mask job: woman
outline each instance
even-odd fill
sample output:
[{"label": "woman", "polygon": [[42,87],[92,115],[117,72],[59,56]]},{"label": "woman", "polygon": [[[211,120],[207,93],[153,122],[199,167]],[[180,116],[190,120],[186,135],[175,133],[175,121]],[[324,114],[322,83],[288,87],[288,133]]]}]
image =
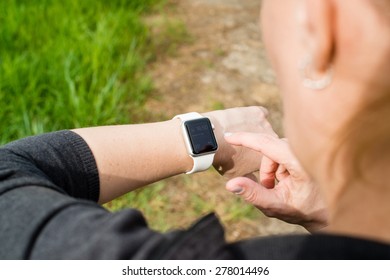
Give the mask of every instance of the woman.
[{"label": "woman", "polygon": [[[234,134],[226,138],[232,144],[245,146],[263,152],[266,157],[262,160],[260,173],[262,186],[244,178],[233,179],[226,185],[229,190],[237,193],[267,213],[306,226],[310,231],[323,228],[322,245],[314,242],[312,250],[297,249],[293,255],[283,255],[288,258],[308,257],[320,258],[326,255],[330,258],[375,258],[380,256],[379,252],[383,247],[389,258],[390,226],[390,187],[388,179],[390,172],[390,129],[388,122],[390,115],[390,81],[388,77],[390,70],[390,1],[373,0],[344,1],[330,0],[264,0],[261,15],[263,38],[269,57],[277,75],[284,103],[285,130],[289,143],[266,135],[246,134]],[[288,150],[288,144],[293,152],[313,183],[309,182]],[[318,186],[318,192],[306,193],[310,186]],[[327,211],[318,202],[322,196],[324,199]],[[275,177],[279,182],[274,186]],[[376,241],[370,244],[368,240]]]},{"label": "woman", "polygon": [[[212,164],[222,174],[232,177],[245,175],[258,170],[258,163],[261,159],[261,154],[246,148],[232,147],[224,141],[223,131],[238,131],[259,132],[275,135],[266,118],[266,110],[260,107],[246,107],[206,113],[202,115],[190,113],[196,117],[195,127],[198,144],[206,138],[215,134],[219,147],[217,151],[205,154],[206,159],[212,156],[213,160],[199,163],[199,158],[192,158],[187,151],[181,127],[183,116],[167,121],[148,124],[108,126],[77,129],[72,131],[60,131],[22,139],[8,144],[0,148],[0,259],[93,259],[202,258],[233,258],[232,254],[226,247],[223,236],[223,230],[214,215],[208,215],[187,231],[175,231],[165,234],[158,233],[148,228],[142,215],[138,210],[132,209],[111,213],[99,205],[142,186],[172,176],[193,171],[199,172],[206,169]],[[202,129],[209,119],[213,125],[206,132]]]},{"label": "woman", "polygon": [[[220,147],[215,155],[213,165],[220,171],[234,177],[227,184],[227,189],[241,196],[269,215],[302,225],[312,232],[322,229],[321,234],[261,238],[230,244],[224,242],[222,229],[214,216],[207,216],[188,230],[161,234],[148,229],[140,213],[131,209],[111,214],[90,200],[105,202],[121,194],[153,181],[196,169],[193,161],[186,152],[184,143],[180,137],[179,120],[147,125],[81,129],[70,132],[61,132],[20,140],[5,146],[0,151],[0,258],[98,258],[109,259],[114,258],[203,259],[210,258],[315,259],[390,258],[389,188],[386,179],[390,158],[388,145],[390,132],[384,121],[390,112],[389,95],[390,85],[386,78],[390,65],[387,61],[390,54],[390,17],[387,13],[390,3],[386,1],[288,0],[264,0],[261,18],[265,44],[279,80],[284,102],[286,132],[289,142],[277,138],[264,117],[264,110],[257,108],[245,108],[209,113]],[[260,184],[242,176],[257,169],[260,164]],[[289,149],[290,145],[299,162]]]}]

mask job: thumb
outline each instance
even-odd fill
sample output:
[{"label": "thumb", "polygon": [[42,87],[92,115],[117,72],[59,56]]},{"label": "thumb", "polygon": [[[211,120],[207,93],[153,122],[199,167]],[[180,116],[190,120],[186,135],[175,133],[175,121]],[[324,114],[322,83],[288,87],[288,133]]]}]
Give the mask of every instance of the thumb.
[{"label": "thumb", "polygon": [[246,201],[258,207],[263,208],[267,205],[267,197],[270,195],[265,187],[250,179],[245,177],[239,177],[230,180],[227,182],[226,187],[227,190],[236,194],[242,197]]}]

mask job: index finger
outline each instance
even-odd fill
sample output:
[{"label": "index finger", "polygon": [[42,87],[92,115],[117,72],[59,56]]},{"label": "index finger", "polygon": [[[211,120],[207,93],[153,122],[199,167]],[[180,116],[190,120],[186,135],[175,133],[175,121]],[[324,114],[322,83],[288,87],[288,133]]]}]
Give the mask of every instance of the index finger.
[{"label": "index finger", "polygon": [[225,138],[227,142],[233,145],[243,146],[257,151],[262,153],[271,159],[280,164],[285,164],[291,159],[292,155],[289,148],[287,143],[284,141],[269,134],[259,133],[238,132],[226,135]]}]

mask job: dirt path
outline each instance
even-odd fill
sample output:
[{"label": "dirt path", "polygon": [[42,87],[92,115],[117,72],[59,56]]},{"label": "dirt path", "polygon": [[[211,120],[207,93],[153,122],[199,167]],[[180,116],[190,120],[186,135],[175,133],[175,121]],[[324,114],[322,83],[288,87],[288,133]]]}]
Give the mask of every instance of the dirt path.
[{"label": "dirt path", "polygon": [[[205,111],[232,107],[254,105],[262,105],[268,108],[270,112],[270,120],[278,134],[282,134],[280,101],[277,89],[274,84],[274,76],[267,63],[264,53],[258,26],[260,0],[182,0],[175,1],[172,16],[178,18],[183,21],[191,35],[194,39],[192,43],[179,47],[175,56],[162,58],[153,65],[152,73],[156,88],[155,92],[147,103],[147,108],[158,116],[169,116],[188,111]],[[209,174],[193,175],[191,180],[182,176],[172,179],[166,183],[169,187],[165,190],[171,198],[172,206],[172,220],[177,219],[177,225],[185,226],[194,220],[192,216],[184,217],[180,210],[187,207],[191,194],[195,194],[211,204],[210,210],[216,211],[223,221],[227,228],[227,236],[229,240],[235,240],[253,236],[290,232],[303,231],[300,227],[292,226],[260,215],[256,218],[236,221],[229,216],[229,209],[225,209],[229,201],[238,200],[224,189],[224,180],[210,171]],[[177,188],[182,188],[183,182],[187,191],[177,192]],[[224,207],[220,206],[220,201],[224,201]]]}]

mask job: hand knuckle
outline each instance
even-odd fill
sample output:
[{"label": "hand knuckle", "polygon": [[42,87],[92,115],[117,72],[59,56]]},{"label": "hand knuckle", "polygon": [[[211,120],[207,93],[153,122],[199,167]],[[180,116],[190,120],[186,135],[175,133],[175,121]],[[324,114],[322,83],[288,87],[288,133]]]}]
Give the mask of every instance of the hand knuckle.
[{"label": "hand knuckle", "polygon": [[245,200],[250,203],[254,204],[257,200],[257,193],[254,191],[252,190],[248,192],[245,196]]}]

